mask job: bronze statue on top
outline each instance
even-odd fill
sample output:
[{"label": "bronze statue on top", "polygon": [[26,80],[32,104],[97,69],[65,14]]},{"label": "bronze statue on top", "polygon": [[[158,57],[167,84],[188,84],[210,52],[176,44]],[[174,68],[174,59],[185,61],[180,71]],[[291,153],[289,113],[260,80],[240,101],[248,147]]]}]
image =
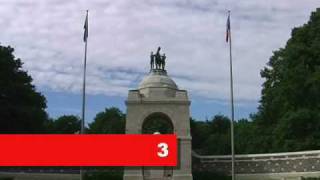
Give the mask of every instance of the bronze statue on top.
[{"label": "bronze statue on top", "polygon": [[151,52],[150,59],[150,67],[152,71],[153,69],[160,70],[165,70],[165,66],[166,62],[165,63],[166,57],[166,55],[165,54],[161,55],[160,53],[161,47],[158,47],[156,54],[153,54],[153,52]]}]

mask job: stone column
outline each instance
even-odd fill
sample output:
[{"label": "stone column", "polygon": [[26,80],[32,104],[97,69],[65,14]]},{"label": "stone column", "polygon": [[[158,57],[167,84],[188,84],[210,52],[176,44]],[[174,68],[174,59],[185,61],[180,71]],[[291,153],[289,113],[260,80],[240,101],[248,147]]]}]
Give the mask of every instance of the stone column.
[{"label": "stone column", "polygon": [[191,137],[180,137],[182,136],[178,137],[179,145],[178,143],[179,149],[179,153],[178,155],[179,161],[178,167],[174,168],[173,176],[173,180],[191,180],[193,179],[192,174],[192,158],[191,141]]}]

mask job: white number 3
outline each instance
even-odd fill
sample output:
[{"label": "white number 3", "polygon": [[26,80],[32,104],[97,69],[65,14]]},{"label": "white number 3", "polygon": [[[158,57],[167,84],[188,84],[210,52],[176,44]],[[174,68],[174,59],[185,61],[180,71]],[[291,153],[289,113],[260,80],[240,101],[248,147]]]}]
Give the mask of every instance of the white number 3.
[{"label": "white number 3", "polygon": [[168,148],[168,144],[166,143],[159,143],[158,146],[159,149],[160,147],[160,152],[157,153],[160,158],[162,158],[167,157],[169,153]]}]

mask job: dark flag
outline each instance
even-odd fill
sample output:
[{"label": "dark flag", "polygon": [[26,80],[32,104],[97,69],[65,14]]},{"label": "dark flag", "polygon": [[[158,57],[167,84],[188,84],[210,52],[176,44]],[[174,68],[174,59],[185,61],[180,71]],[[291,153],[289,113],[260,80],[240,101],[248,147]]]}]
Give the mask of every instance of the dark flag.
[{"label": "dark flag", "polygon": [[230,36],[230,14],[229,14],[227,19],[226,30],[226,42],[229,42]]},{"label": "dark flag", "polygon": [[83,38],[84,42],[87,42],[88,34],[88,10],[87,12],[84,26],[84,37]]}]

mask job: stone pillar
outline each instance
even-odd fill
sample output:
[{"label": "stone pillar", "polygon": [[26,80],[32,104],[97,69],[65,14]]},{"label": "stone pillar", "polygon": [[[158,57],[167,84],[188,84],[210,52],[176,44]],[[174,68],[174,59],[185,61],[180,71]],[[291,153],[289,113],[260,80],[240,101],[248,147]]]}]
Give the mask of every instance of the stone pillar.
[{"label": "stone pillar", "polygon": [[191,141],[191,137],[178,137],[179,139],[179,156],[178,154],[179,162],[178,167],[174,169],[173,178],[173,180],[191,180],[193,179],[192,174],[192,158]]}]

